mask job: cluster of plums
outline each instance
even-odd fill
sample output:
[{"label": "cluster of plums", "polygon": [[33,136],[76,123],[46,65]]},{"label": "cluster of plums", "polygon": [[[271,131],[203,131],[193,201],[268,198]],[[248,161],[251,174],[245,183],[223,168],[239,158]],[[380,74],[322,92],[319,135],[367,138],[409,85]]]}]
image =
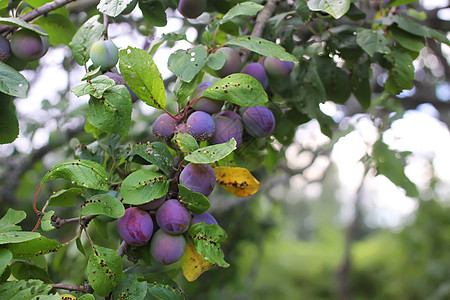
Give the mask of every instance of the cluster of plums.
[{"label": "cluster of plums", "polygon": [[[10,39],[5,38],[4,36],[0,36],[0,61],[6,62],[12,53],[14,55],[19,59],[26,62],[36,60],[44,56],[47,52],[49,48],[49,38],[41,35],[31,30],[22,28],[18,30],[13,33]],[[31,25],[41,31],[45,32],[43,29],[35,25]]]},{"label": "cluster of plums", "polygon": [[[150,243],[149,250],[153,258],[157,261],[163,264],[171,264],[182,258],[186,248],[186,237],[182,234],[187,231],[189,227],[195,224],[203,222],[207,224],[218,224],[213,216],[207,212],[197,215],[192,213],[177,199],[167,199],[164,197],[139,206],[126,209],[124,216],[118,219],[118,230],[122,239],[130,245],[137,246],[141,246]],[[213,169],[208,164],[188,164],[182,171],[180,175],[180,182],[190,189],[208,196],[214,188],[216,179]],[[154,219],[149,212],[157,210]]]}]

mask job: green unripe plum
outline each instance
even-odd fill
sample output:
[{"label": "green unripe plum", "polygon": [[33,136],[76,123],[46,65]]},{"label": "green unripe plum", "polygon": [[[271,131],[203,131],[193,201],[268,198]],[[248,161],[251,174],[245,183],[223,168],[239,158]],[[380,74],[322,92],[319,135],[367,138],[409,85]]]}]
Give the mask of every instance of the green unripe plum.
[{"label": "green unripe plum", "polygon": [[227,76],[231,74],[240,72],[242,68],[242,63],[241,58],[238,51],[232,48],[228,47],[222,47],[215,51],[218,53],[220,52],[224,54],[226,58],[226,62],[222,68],[216,71],[217,76],[221,77],[222,78]]},{"label": "green unripe plum", "polygon": [[264,67],[267,74],[272,77],[284,77],[288,76],[291,72],[293,68],[293,63],[280,60],[280,59],[272,57],[266,57],[264,61]]},{"label": "green unripe plum", "polygon": [[101,70],[107,70],[113,68],[117,63],[119,58],[118,55],[118,49],[116,45],[112,41],[108,40],[101,40],[96,42],[91,46],[90,53],[90,57],[95,68],[101,66]]},{"label": "green unripe plum", "polygon": [[42,36],[35,32],[27,29],[20,29],[12,35],[11,42],[10,41],[11,52],[17,57],[25,61],[31,61],[36,60],[40,58],[46,54],[49,48],[49,38]]}]

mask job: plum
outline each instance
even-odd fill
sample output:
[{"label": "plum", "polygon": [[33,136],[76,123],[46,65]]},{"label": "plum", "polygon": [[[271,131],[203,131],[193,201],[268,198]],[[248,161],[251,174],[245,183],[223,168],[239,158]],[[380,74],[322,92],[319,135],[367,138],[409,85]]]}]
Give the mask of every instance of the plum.
[{"label": "plum", "polygon": [[209,225],[214,224],[218,225],[218,223],[214,217],[210,214],[208,212],[204,212],[204,213],[197,215],[195,213],[191,219],[190,227],[191,226],[198,223],[204,222]]},{"label": "plum", "polygon": [[183,255],[185,251],[186,247],[186,238],[182,235],[172,235],[165,233],[162,229],[156,231],[150,243],[150,252],[154,259],[159,262],[167,265],[175,262],[179,260]]},{"label": "plum", "polygon": [[178,7],[178,12],[179,10],[180,14],[187,18],[194,19],[198,17],[206,10],[207,4],[207,0],[180,0]]},{"label": "plum", "polygon": [[222,78],[229,75],[234,73],[238,73],[241,69],[242,67],[242,63],[241,58],[238,51],[232,48],[228,47],[223,47],[216,50],[216,52],[220,52],[224,54],[226,58],[226,62],[222,68],[216,71],[217,76],[222,77]]},{"label": "plum", "polygon": [[206,196],[210,195],[213,190],[215,186],[216,178],[213,168],[207,164],[199,164],[189,163],[181,172],[179,177],[180,183],[188,188],[192,191],[200,193]]},{"label": "plum", "polygon": [[291,72],[293,68],[293,63],[280,60],[280,59],[272,57],[266,57],[263,64],[266,72],[269,76],[273,77],[277,77],[280,78],[288,76]]},{"label": "plum", "polygon": [[249,134],[255,137],[267,136],[274,130],[275,124],[275,119],[273,113],[267,108],[263,106],[253,106],[255,107],[250,107],[245,110],[242,117],[245,129]]},{"label": "plum", "polygon": [[[209,99],[211,98],[202,97],[198,99],[190,106],[193,108],[198,111],[203,111],[207,113],[212,114],[216,113],[220,111],[224,103],[224,101]],[[213,84],[212,82],[203,82],[199,84],[198,84],[193,93],[190,97],[190,101],[192,101],[201,95],[207,88]]]},{"label": "plum", "polygon": [[163,196],[163,197],[156,199],[144,204],[138,205],[138,208],[142,209],[147,211],[154,210],[158,209],[164,202],[166,198],[166,196]]},{"label": "plum", "polygon": [[36,60],[40,58],[46,54],[49,48],[49,38],[42,36],[35,32],[27,29],[20,29],[12,35],[10,43],[11,52],[17,57],[25,61],[31,61]]},{"label": "plum", "polygon": [[172,138],[179,121],[165,113],[161,115],[157,117],[157,118],[153,124],[152,129],[153,134],[157,137],[169,140],[168,139]]},{"label": "plum", "polygon": [[181,123],[179,124],[175,127],[175,131],[174,134],[181,133],[179,134],[184,134],[188,132],[187,128],[187,124],[185,123]]},{"label": "plum", "polygon": [[228,142],[233,137],[236,141],[237,146],[238,148],[242,141],[243,125],[238,114],[239,119],[235,119],[229,118],[223,115],[219,115],[214,118],[216,130],[211,140],[211,144],[218,144]]},{"label": "plum", "polygon": [[187,132],[191,135],[196,139],[200,141],[204,141],[209,139],[213,136],[215,129],[215,123],[213,118],[208,113],[201,111],[194,111],[188,118],[186,122],[187,128]]},{"label": "plum", "polygon": [[242,69],[241,73],[247,74],[250,75],[259,81],[264,89],[266,89],[268,84],[268,77],[264,68],[261,64],[254,62],[256,63],[251,63],[247,65]]},{"label": "plum", "polygon": [[140,246],[145,244],[151,239],[153,231],[153,221],[151,217],[147,212],[136,207],[132,207],[125,210],[125,214],[117,220],[118,230],[121,237],[124,241],[131,245],[136,246]]},{"label": "plum", "polygon": [[233,120],[237,120],[242,121],[242,120],[241,116],[237,113],[231,110],[225,110],[220,112],[215,116],[221,116],[229,118]]},{"label": "plum", "polygon": [[126,83],[122,76],[122,75],[110,72],[106,72],[102,75],[105,75],[114,80],[115,84],[118,85],[125,85],[130,93],[132,101],[134,102],[138,100],[138,98],[137,96]]},{"label": "plum", "polygon": [[4,37],[0,35],[0,61],[5,62],[9,57],[11,53],[10,44],[9,40]]},{"label": "plum", "polygon": [[163,231],[169,234],[179,234],[184,233],[188,229],[190,221],[190,214],[188,210],[176,199],[169,199],[162,204],[159,208],[156,213],[156,219],[158,224]]},{"label": "plum", "polygon": [[118,53],[118,49],[116,45],[112,41],[108,40],[101,40],[92,44],[90,51],[90,57],[95,68],[101,66],[101,70],[107,70],[113,68],[117,63],[119,58]]}]

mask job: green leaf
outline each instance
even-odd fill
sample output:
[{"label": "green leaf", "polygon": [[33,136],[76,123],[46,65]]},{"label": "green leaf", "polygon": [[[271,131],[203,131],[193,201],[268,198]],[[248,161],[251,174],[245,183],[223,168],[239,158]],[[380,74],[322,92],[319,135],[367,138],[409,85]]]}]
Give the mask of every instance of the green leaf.
[{"label": "green leaf", "polygon": [[82,81],[87,80],[91,80],[92,78],[97,76],[97,75],[101,74],[101,66],[98,67],[86,73],[81,80]]},{"label": "green leaf", "polygon": [[333,59],[327,56],[318,56],[314,59],[317,65],[317,70],[323,85],[326,91],[327,97],[330,100],[336,103],[341,104],[345,103],[350,96],[351,92],[351,88],[349,76],[347,73],[337,66]]},{"label": "green leaf", "polygon": [[123,275],[123,270],[122,259],[117,256],[117,251],[99,246],[95,246],[89,258],[87,266],[88,280],[93,289],[99,296],[106,297],[121,282]]},{"label": "green leaf", "polygon": [[370,29],[358,28],[357,32],[357,36],[356,40],[359,46],[368,54],[372,57],[375,52],[385,54],[392,52],[388,46],[388,40],[385,38],[384,33],[381,29],[375,31]]},{"label": "green leaf", "polygon": [[23,261],[18,261],[11,265],[11,273],[14,277],[15,278],[19,280],[37,279],[41,280],[46,283],[51,283],[51,281],[48,273],[46,270],[31,263]]},{"label": "green leaf", "polygon": [[41,221],[41,229],[44,231],[50,231],[56,228],[52,225],[52,223],[51,219],[55,212],[53,210],[49,210],[51,211],[46,212]]},{"label": "green leaf", "polygon": [[173,158],[169,151],[164,143],[160,142],[155,142],[151,143],[143,144],[138,144],[132,147],[129,154],[129,157],[133,158],[136,154],[150,163],[156,166],[160,169],[166,174],[169,175],[170,169],[173,165]]},{"label": "green leaf", "polygon": [[50,285],[45,284],[39,280],[20,280],[18,281],[9,281],[0,283],[0,299],[9,299],[13,300],[26,299],[30,299],[34,296],[41,295],[47,295],[52,288]]},{"label": "green leaf", "polygon": [[40,237],[40,234],[36,232],[30,232],[14,231],[10,231],[8,232],[4,232],[0,233],[0,245],[3,244],[7,244],[18,243],[34,239]]},{"label": "green leaf", "polygon": [[174,42],[182,40],[186,40],[187,41],[186,35],[184,34],[168,33],[170,34],[163,34],[155,40],[154,44],[149,52],[152,56],[160,46],[165,42]]},{"label": "green leaf", "polygon": [[206,260],[221,267],[227,268],[229,265],[224,259],[224,254],[220,248],[220,244],[226,240],[227,236],[226,232],[219,226],[215,224],[209,225],[205,223],[198,223],[190,227],[187,232],[187,236],[191,241],[195,247],[197,252]]},{"label": "green leaf", "polygon": [[222,68],[224,65],[226,61],[226,57],[224,53],[220,52],[214,52],[208,56],[206,63],[207,67],[208,67],[214,70],[218,70]]},{"label": "green leaf", "polygon": [[411,57],[406,53],[398,51],[394,51],[388,59],[391,60],[392,66],[389,72],[389,75],[384,85],[387,92],[395,95],[399,93],[405,89],[410,89],[414,87],[413,81],[415,76],[413,63]]},{"label": "green leaf", "polygon": [[26,218],[26,213],[23,211],[17,211],[11,208],[8,208],[8,210],[4,216],[0,219],[0,232],[4,233],[5,232],[20,231],[21,227],[17,225],[14,225],[19,223]]},{"label": "green leaf", "polygon": [[390,0],[388,6],[390,7],[399,6],[407,4],[411,4],[412,3],[417,2],[417,0]]},{"label": "green leaf", "polygon": [[97,8],[100,12],[112,17],[115,17],[119,15],[127,6],[132,0],[100,0],[99,5],[98,3]]},{"label": "green leaf", "polygon": [[168,62],[168,66],[169,70],[173,72],[177,77],[186,82],[190,82],[201,69],[205,66],[207,55],[206,49],[202,44],[193,48],[186,50],[181,49],[176,51],[170,55]]},{"label": "green leaf", "polygon": [[52,253],[58,251],[58,249],[62,247],[62,245],[56,241],[47,238],[43,236],[39,237],[31,240],[18,243],[10,244],[8,247],[12,254],[15,259],[27,259],[46,254]]},{"label": "green leaf", "polygon": [[297,13],[300,17],[302,21],[307,21],[310,17],[311,12],[307,4],[307,1],[305,0],[295,0],[295,8]]},{"label": "green leaf", "polygon": [[17,71],[12,67],[0,61],[0,92],[9,95],[16,97],[22,98],[26,98],[29,85],[25,77]]},{"label": "green leaf", "polygon": [[109,88],[115,86],[114,80],[105,75],[101,75],[96,77],[88,82],[74,87],[70,90],[78,97],[85,95],[90,95],[98,99],[102,98],[104,92]]},{"label": "green leaf", "polygon": [[184,106],[185,106],[187,97],[189,97],[194,91],[197,85],[202,82],[202,81],[204,74],[203,72],[199,72],[194,78],[194,79],[189,82],[186,82],[182,80],[178,77],[175,83],[174,90],[174,94],[175,94],[177,98],[177,102]]},{"label": "green leaf", "polygon": [[401,29],[414,35],[421,36],[427,36],[428,30],[428,28],[410,19],[400,15],[396,15],[394,16],[389,16],[379,20],[384,24],[389,26],[393,24],[391,23],[396,23],[400,29]]},{"label": "green leaf", "polygon": [[42,36],[48,36],[48,34],[40,29],[25,21],[21,18],[17,17],[11,17],[7,18],[3,17],[0,17],[0,25],[8,25],[21,28],[27,29],[36,33]]},{"label": "green leaf", "polygon": [[427,37],[433,38],[442,43],[444,43],[449,46],[450,46],[450,41],[445,34],[436,30],[432,29],[429,28],[428,30]]},{"label": "green leaf", "polygon": [[181,134],[177,133],[172,139],[172,143],[180,149],[184,154],[188,154],[194,151],[200,147],[195,139],[195,138],[190,135],[186,133]]},{"label": "green leaf", "polygon": [[228,142],[209,146],[204,147],[196,150],[185,156],[184,160],[194,163],[204,163],[202,164],[212,163],[221,160],[227,156],[237,148],[235,139],[231,138]]},{"label": "green leaf", "polygon": [[167,16],[165,12],[166,9],[163,4],[160,0],[141,0],[138,5],[145,19],[146,20],[152,25],[159,27],[163,27],[167,25]]},{"label": "green leaf", "polygon": [[168,279],[158,282],[154,281],[153,283],[148,283],[148,293],[149,293],[157,299],[166,300],[184,300],[185,298],[182,290],[178,288],[177,284],[174,281]]},{"label": "green leaf", "polygon": [[119,63],[120,71],[125,81],[138,97],[147,104],[156,108],[164,108],[166,105],[165,89],[162,77],[150,54],[144,50],[136,48],[128,47],[129,48],[119,51]]},{"label": "green leaf", "polygon": [[0,248],[0,275],[4,273],[5,270],[11,261],[13,257],[11,252],[7,249],[3,248]]},{"label": "green leaf", "polygon": [[320,11],[328,13],[336,19],[340,18],[349,10],[351,2],[350,0],[309,0],[308,2],[307,0],[308,7],[313,11]]},{"label": "green leaf", "polygon": [[350,78],[352,91],[354,95],[363,108],[365,109],[369,108],[371,101],[371,85],[370,87],[371,72],[370,61],[366,55],[360,57],[356,63],[352,66]]},{"label": "green leaf", "polygon": [[298,62],[297,58],[291,54],[285,51],[283,47],[279,45],[269,41],[262,38],[250,36],[242,36],[231,40],[226,43],[228,45],[232,45],[245,48],[252,51],[264,56],[268,56],[278,58],[284,61],[294,62]]},{"label": "green leaf", "polygon": [[99,190],[103,190],[108,191],[108,174],[103,166],[95,162],[87,160],[74,160],[76,161],[67,162],[58,164],[52,167],[50,171],[48,171],[42,180],[42,184],[43,183],[56,179],[60,178],[68,180],[75,184],[83,187],[88,188]]},{"label": "green leaf", "polygon": [[190,189],[182,185],[178,185],[179,194],[178,195],[181,203],[194,214],[201,214],[209,209],[210,205],[210,203],[206,196],[200,193],[191,191]]},{"label": "green leaf", "polygon": [[48,33],[50,44],[55,45],[68,45],[71,41],[77,30],[77,29],[70,19],[66,16],[61,14],[49,14],[44,17],[36,19],[33,23],[40,26]]},{"label": "green leaf", "polygon": [[123,203],[137,205],[147,203],[151,201],[162,197],[168,192],[169,186],[169,182],[165,176],[157,172],[150,170],[141,169],[132,173],[126,177],[121,186],[120,192],[123,198]]},{"label": "green leaf", "polygon": [[85,294],[80,297],[76,299],[78,300],[94,300],[96,299],[94,295],[90,294]]},{"label": "green leaf", "polygon": [[11,143],[16,139],[19,134],[19,124],[17,119],[15,106],[13,102],[13,98],[2,94],[0,100],[1,107],[0,110],[0,144],[4,144]]},{"label": "green leaf", "polygon": [[81,208],[81,216],[90,215],[105,215],[114,218],[119,218],[123,216],[125,212],[125,209],[122,203],[116,198],[108,194],[99,194],[91,197]]},{"label": "green leaf", "polygon": [[97,21],[100,15],[95,15],[86,21],[78,30],[73,37],[72,41],[69,44],[70,49],[72,50],[72,54],[75,59],[79,65],[83,65],[89,60],[90,56],[89,52],[91,47],[93,43],[101,39],[102,34],[105,29],[105,26]]},{"label": "green leaf", "polygon": [[119,286],[115,288],[112,295],[112,299],[131,300],[144,300],[147,293],[147,281],[139,281],[143,276],[139,274],[128,274],[121,282]]},{"label": "green leaf", "polygon": [[414,52],[420,52],[425,46],[424,37],[417,36],[400,29],[396,26],[392,26],[391,28],[390,26],[390,31],[392,34],[397,43],[406,49],[407,49]]},{"label": "green leaf", "polygon": [[75,202],[82,193],[82,189],[80,188],[68,188],[70,189],[65,189],[55,192],[49,197],[48,204],[51,206],[67,207],[71,207],[75,206]]},{"label": "green leaf", "polygon": [[240,73],[235,73],[217,81],[207,88],[201,96],[216,100],[223,100],[244,107],[250,107],[260,105],[268,101],[268,97],[258,80],[249,75]]},{"label": "green leaf", "polygon": [[125,85],[115,85],[104,91],[102,99],[91,98],[89,102],[89,110],[87,114],[87,121],[94,126],[104,132],[116,134],[123,136],[127,134],[130,128],[131,124],[132,102],[130,94]]},{"label": "green leaf", "polygon": [[225,14],[220,22],[220,24],[222,24],[232,20],[234,18],[238,16],[253,16],[257,14],[258,12],[264,8],[264,6],[253,2],[247,1],[249,2],[245,2],[239,3],[237,4],[233,7]]},{"label": "green leaf", "polygon": [[414,183],[411,182],[404,172],[405,163],[405,159],[397,152],[389,149],[388,145],[384,144],[380,138],[373,146],[372,155],[374,159],[376,164],[377,174],[381,174],[385,176],[392,182],[396,185],[402,188],[406,191],[406,195],[412,197],[418,197],[418,192],[417,188]]}]

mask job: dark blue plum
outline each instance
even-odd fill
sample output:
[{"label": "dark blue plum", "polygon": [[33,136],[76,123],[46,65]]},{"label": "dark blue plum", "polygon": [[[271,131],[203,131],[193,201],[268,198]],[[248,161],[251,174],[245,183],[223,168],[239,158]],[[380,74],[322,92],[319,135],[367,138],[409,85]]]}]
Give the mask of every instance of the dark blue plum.
[{"label": "dark blue plum", "polygon": [[205,212],[199,215],[194,214],[192,218],[191,217],[191,222],[190,224],[191,226],[198,223],[204,222],[209,225],[214,224],[218,225],[218,223],[214,217],[210,214],[207,212]]},{"label": "dark blue plum", "polygon": [[242,117],[245,129],[249,134],[255,137],[267,136],[274,130],[275,124],[275,119],[273,113],[267,108],[263,106],[253,106],[255,107],[250,107],[245,110]]},{"label": "dark blue plum", "polygon": [[164,202],[166,198],[166,196],[164,196],[158,199],[155,199],[147,203],[143,204],[142,204],[138,206],[139,208],[147,211],[154,210],[158,209]]},{"label": "dark blue plum", "polygon": [[186,122],[187,128],[187,132],[191,135],[196,139],[200,141],[204,141],[209,139],[213,136],[215,129],[215,123],[213,118],[208,113],[201,111],[194,111],[188,118]]},{"label": "dark blue plum", "polygon": [[207,164],[200,164],[188,163],[182,171],[180,175],[180,183],[185,186],[191,190],[202,194],[206,196],[210,195],[213,190],[215,186],[216,181],[216,177],[213,168]]},{"label": "dark blue plum", "polygon": [[261,64],[257,63],[250,63],[243,68],[241,72],[242,73],[250,75],[259,81],[264,89],[266,89],[268,84],[268,77],[264,68]]},{"label": "dark blue plum", "polygon": [[[190,106],[193,108],[198,111],[203,111],[207,113],[212,114],[216,113],[220,111],[224,103],[224,101],[214,100],[204,97],[202,97],[198,99]],[[207,88],[213,84],[212,82],[203,82],[199,84],[198,84],[193,93],[190,97],[190,101],[192,101],[201,95]]]},{"label": "dark blue plum", "polygon": [[222,78],[229,75],[234,73],[238,73],[241,69],[242,67],[242,63],[241,58],[238,51],[232,48],[228,47],[222,47],[215,51],[219,53],[221,53],[220,52],[224,54],[226,58],[226,62],[222,68],[216,71],[217,76],[221,77]]},{"label": "dark blue plum", "polygon": [[241,116],[237,113],[233,111],[229,110],[227,110],[219,112],[216,116],[221,116],[226,117],[228,118],[236,121],[237,120],[242,121],[242,120]]},{"label": "dark blue plum", "polygon": [[10,44],[9,40],[4,37],[1,34],[0,37],[0,61],[5,62],[9,57],[11,53]]},{"label": "dark blue plum", "polygon": [[151,239],[153,231],[153,220],[147,212],[136,207],[132,207],[125,210],[125,214],[117,220],[118,230],[120,235],[123,240],[129,244],[135,246],[140,246],[145,244]]},{"label": "dark blue plum", "polygon": [[122,75],[110,72],[107,72],[102,75],[105,75],[114,80],[115,84],[118,85],[125,85],[130,93],[133,102],[134,102],[138,100],[138,98],[137,96],[126,83],[122,76]]},{"label": "dark blue plum", "polygon": [[190,222],[190,214],[188,210],[176,199],[172,199],[165,201],[157,211],[156,218],[158,224],[163,231],[169,234],[179,234],[184,233],[188,229]]},{"label": "dark blue plum", "polygon": [[171,264],[179,260],[183,255],[185,251],[186,247],[186,241],[183,235],[172,235],[165,233],[162,229],[156,231],[150,243],[150,250],[151,254],[155,260],[166,265]]},{"label": "dark blue plum", "polygon": [[153,125],[152,130],[153,134],[157,137],[165,139],[169,139],[172,138],[179,121],[173,118],[167,114],[163,114],[159,116],[158,116]]},{"label": "dark blue plum", "polygon": [[178,10],[183,17],[194,19],[198,17],[206,10],[207,4],[207,0],[180,0],[178,7]]},{"label": "dark blue plum", "polygon": [[242,141],[243,125],[239,115],[239,119],[233,119],[223,116],[216,116],[214,119],[216,128],[215,133],[212,138],[211,141],[212,144],[218,144],[228,142],[233,137],[236,141],[237,146],[238,148]]}]

